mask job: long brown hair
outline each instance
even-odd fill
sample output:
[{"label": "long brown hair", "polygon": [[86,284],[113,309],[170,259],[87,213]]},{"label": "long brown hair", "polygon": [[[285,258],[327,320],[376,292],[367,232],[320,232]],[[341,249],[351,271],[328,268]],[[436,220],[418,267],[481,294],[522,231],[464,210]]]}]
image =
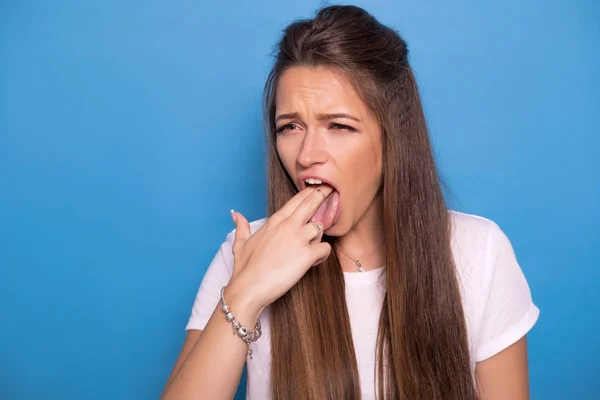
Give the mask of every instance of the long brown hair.
[{"label": "long brown hair", "polygon": [[[275,94],[279,78],[286,69],[295,65],[324,66],[344,72],[354,84],[357,91],[377,116],[382,128],[383,152],[382,194],[384,209],[383,223],[386,239],[386,292],[381,313],[377,341],[376,391],[379,399],[419,399],[470,400],[475,398],[475,387],[471,372],[467,336],[459,289],[450,244],[450,220],[431,146],[417,86],[407,59],[407,46],[397,32],[380,23],[363,9],[352,6],[330,6],[320,10],[314,19],[297,21],[288,26],[278,44],[275,63],[266,83],[264,97],[264,115],[269,147],[268,177],[269,181],[268,204],[270,215],[284,205],[295,193],[294,185],[282,164],[275,147]],[[324,265],[313,268],[289,291],[271,305],[271,336],[272,356],[271,381],[273,398],[278,400],[303,399],[361,399],[357,365],[345,297],[343,273],[336,255],[333,251]]]}]

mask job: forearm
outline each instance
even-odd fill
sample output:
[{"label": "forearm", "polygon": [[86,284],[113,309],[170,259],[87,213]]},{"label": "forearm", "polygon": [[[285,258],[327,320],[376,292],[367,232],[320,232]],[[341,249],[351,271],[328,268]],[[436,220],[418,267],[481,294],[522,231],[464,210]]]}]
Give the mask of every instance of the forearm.
[{"label": "forearm", "polygon": [[[231,323],[226,320],[219,303],[201,335],[196,342],[182,365],[167,386],[161,399],[165,400],[178,399],[176,400],[205,398],[214,399],[232,399],[239,384],[248,349],[246,343],[233,333]],[[253,306],[249,301],[241,301],[241,297],[228,288],[226,292],[226,300],[239,322],[253,330],[262,308]]]}]

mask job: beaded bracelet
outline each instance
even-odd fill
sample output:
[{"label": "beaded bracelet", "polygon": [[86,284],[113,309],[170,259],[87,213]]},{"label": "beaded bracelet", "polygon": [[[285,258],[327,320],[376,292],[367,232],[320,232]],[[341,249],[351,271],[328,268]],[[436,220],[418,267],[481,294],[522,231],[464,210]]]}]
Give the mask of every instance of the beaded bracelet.
[{"label": "beaded bracelet", "polygon": [[221,310],[225,313],[225,317],[227,321],[232,323],[233,333],[240,337],[248,346],[248,357],[249,355],[251,360],[253,351],[250,347],[250,343],[256,341],[260,338],[262,334],[260,320],[257,320],[254,330],[255,331],[251,331],[246,327],[240,324],[235,317],[234,313],[231,311],[224,298],[224,291],[227,286],[221,287],[221,301],[222,305]]}]

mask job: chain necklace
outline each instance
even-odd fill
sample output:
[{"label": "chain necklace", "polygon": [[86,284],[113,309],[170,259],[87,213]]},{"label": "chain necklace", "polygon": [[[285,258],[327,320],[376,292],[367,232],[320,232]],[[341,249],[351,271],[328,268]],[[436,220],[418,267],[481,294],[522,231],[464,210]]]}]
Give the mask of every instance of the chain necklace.
[{"label": "chain necklace", "polygon": [[366,255],[360,259],[355,259],[353,258],[349,255],[338,245],[334,243],[335,247],[339,249],[343,254],[354,262],[358,268],[359,273],[360,272],[365,272],[365,271],[362,265],[361,261],[363,261],[367,258],[385,242],[385,237],[377,246]]}]

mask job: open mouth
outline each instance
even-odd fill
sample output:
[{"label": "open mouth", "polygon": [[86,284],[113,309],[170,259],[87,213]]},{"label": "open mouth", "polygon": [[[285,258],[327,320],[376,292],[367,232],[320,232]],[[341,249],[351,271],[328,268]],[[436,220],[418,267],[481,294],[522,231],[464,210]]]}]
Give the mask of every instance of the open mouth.
[{"label": "open mouth", "polygon": [[333,190],[321,204],[310,219],[312,221],[319,221],[323,226],[323,230],[325,231],[331,227],[332,225],[336,223],[340,212],[340,195],[335,186],[330,183],[318,178],[305,178],[302,182],[304,187],[312,186],[316,187],[325,185],[330,186]]}]

